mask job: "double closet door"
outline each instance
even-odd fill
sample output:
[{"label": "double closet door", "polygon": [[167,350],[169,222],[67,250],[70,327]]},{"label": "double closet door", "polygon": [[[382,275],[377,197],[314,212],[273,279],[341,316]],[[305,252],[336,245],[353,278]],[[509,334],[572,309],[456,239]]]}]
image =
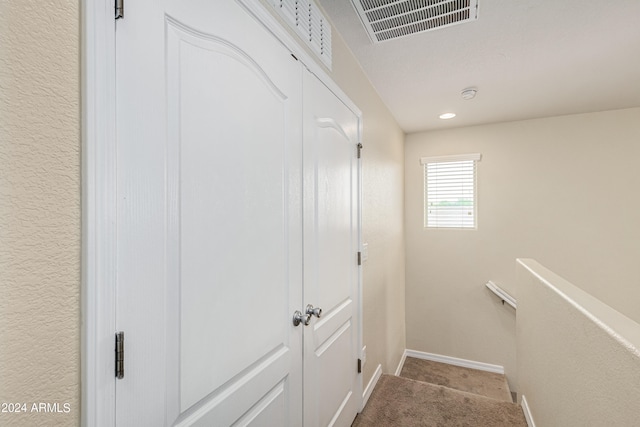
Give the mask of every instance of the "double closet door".
[{"label": "double closet door", "polygon": [[359,268],[356,261],[359,244],[358,205],[359,195],[357,150],[359,118],[297,60],[266,28],[236,1],[172,0],[139,0],[127,2],[124,19],[116,23],[117,100],[117,187],[116,330],[125,332],[125,375],[116,381],[116,426],[350,426],[361,402],[361,380],[357,372]]}]

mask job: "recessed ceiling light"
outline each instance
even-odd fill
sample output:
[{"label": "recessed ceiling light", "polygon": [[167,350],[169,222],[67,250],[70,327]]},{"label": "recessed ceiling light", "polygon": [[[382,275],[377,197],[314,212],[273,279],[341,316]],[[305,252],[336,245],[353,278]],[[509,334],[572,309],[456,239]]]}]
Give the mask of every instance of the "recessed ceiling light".
[{"label": "recessed ceiling light", "polygon": [[451,119],[455,117],[457,115],[454,113],[444,113],[439,116],[440,119],[445,119],[443,120],[450,119]]}]

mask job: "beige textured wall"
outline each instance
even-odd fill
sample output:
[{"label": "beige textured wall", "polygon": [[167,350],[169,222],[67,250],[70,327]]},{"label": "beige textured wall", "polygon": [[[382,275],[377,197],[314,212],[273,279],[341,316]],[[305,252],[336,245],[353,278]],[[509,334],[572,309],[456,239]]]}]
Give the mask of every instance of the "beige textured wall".
[{"label": "beige textured wall", "polygon": [[536,425],[548,427],[581,426],[637,426],[640,397],[640,325],[624,316],[532,260],[521,260],[518,269],[517,349],[519,380],[519,390],[525,397]]},{"label": "beige textured wall", "polygon": [[[640,208],[640,200],[634,195],[640,179],[636,162],[640,155],[640,108],[471,127],[408,135],[405,151],[407,270],[406,304],[407,316],[407,348],[504,365],[511,384],[515,387],[515,312],[507,306],[502,306],[483,285],[491,279],[516,297],[514,260],[519,257],[533,258],[576,285],[635,320],[640,320],[640,270],[636,267],[640,254],[640,225],[637,213]],[[478,165],[478,231],[423,230],[423,172],[419,157],[479,152],[484,156]]]},{"label": "beige textured wall", "polygon": [[[79,423],[80,345],[79,331],[80,253],[80,190],[79,1],[1,0],[0,8],[0,402],[26,404],[27,413],[0,413],[0,426],[73,426]],[[32,412],[34,404],[51,404],[41,409],[60,412]]]}]

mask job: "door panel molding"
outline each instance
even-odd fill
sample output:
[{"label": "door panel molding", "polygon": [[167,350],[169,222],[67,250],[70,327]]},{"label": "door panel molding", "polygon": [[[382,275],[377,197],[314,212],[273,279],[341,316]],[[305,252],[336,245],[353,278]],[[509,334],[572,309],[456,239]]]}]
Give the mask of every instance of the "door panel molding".
[{"label": "door panel molding", "polygon": [[[257,416],[272,402],[279,396],[285,394],[286,380],[284,372],[291,356],[288,349],[281,347],[235,377],[180,415],[173,425],[181,427],[187,427],[199,423],[203,425],[230,425],[234,422],[242,426],[241,420]],[[246,378],[251,378],[265,386],[258,389],[252,387],[247,384]],[[247,400],[251,400],[252,407],[245,415],[244,404]],[[267,386],[277,381],[276,387]],[[282,372],[282,375],[275,375],[271,372]],[[223,415],[233,412],[233,416]],[[267,371],[266,367],[273,367]]]},{"label": "door panel molding", "polygon": [[[288,113],[300,107],[282,91],[261,66],[231,40],[193,29],[165,15],[167,36],[168,129],[170,142],[167,162],[170,206],[169,239],[167,262],[170,283],[180,283],[176,294],[166,299],[170,304],[179,301],[190,309],[169,305],[166,313],[176,313],[176,318],[166,323],[169,329],[177,323],[181,327],[174,331],[168,330],[167,342],[181,342],[181,352],[169,356],[168,367],[180,366],[180,382],[169,371],[170,390],[181,389],[181,395],[168,400],[181,402],[181,412],[207,395],[217,395],[234,384],[227,384],[228,377],[237,377],[236,366],[244,366],[262,358],[288,341],[288,324],[270,322],[274,316],[264,317],[258,323],[243,314],[234,319],[231,312],[227,317],[241,333],[250,327],[257,331],[257,338],[234,352],[221,352],[204,342],[208,340],[224,342],[226,332],[213,323],[230,307],[223,295],[277,276],[281,293],[272,293],[259,300],[248,297],[244,309],[249,313],[257,313],[262,305],[276,308],[288,289],[298,284],[291,281],[286,267],[292,258],[287,236],[294,234],[285,218],[290,218],[286,208],[294,202],[289,196],[289,166],[286,159],[294,142],[285,131],[280,140],[274,132],[262,132],[263,137],[249,126],[233,126],[234,117],[261,116],[262,120],[275,124],[296,119]],[[225,146],[215,139],[199,141],[184,133],[181,120],[198,114],[194,106],[219,113],[189,127],[204,130],[197,135],[224,134]],[[261,267],[246,268],[247,261],[260,258],[252,243],[253,237],[272,236],[270,254],[281,261]],[[272,208],[250,221],[243,221],[240,213],[253,210],[250,205],[265,198],[272,202]],[[191,271],[205,271],[203,262],[209,266],[209,273],[196,279],[219,283],[216,289],[202,292]],[[244,257],[233,257],[222,265],[217,265],[232,245],[244,248]],[[215,69],[216,77],[207,87],[194,87],[191,82],[206,80],[208,71]],[[243,285],[218,280],[233,270],[242,278]],[[301,65],[285,57],[287,68],[301,73]],[[227,92],[228,86],[234,87],[233,79],[242,79],[243,90]],[[210,234],[229,244],[222,247],[205,237]],[[269,196],[264,193],[268,182],[278,190]],[[216,107],[222,98],[228,101],[223,112]],[[202,261],[198,255],[204,249],[211,258]],[[246,167],[252,163],[263,162],[267,168]],[[202,328],[202,335],[184,332]],[[244,142],[240,144],[229,143],[228,137]],[[250,381],[250,376],[235,381]],[[222,204],[226,209],[215,209]]]},{"label": "door panel molding", "polygon": [[324,68],[310,55],[299,41],[291,35],[267,9],[261,2],[253,0],[235,0],[240,4],[256,19],[263,25],[304,64],[307,69],[313,74],[351,110],[355,114],[359,117],[358,132],[358,138],[361,142],[362,136],[362,112],[358,107],[349,97],[333,80]]},{"label": "door panel molding", "polygon": [[337,121],[332,118],[318,117],[320,118],[316,118],[316,122],[318,127],[325,128],[329,128],[333,129],[339,133],[342,137],[348,140],[349,138],[345,130]]},{"label": "door panel molding", "polygon": [[[225,53],[235,58],[240,62],[244,63],[247,67],[255,72],[271,89],[274,93],[283,100],[287,98],[285,94],[280,91],[277,86],[269,77],[266,71],[248,54],[242,49],[233,43],[220,37],[206,33],[191,27],[166,14],[165,19],[167,27],[172,30],[166,33],[177,35],[179,41],[189,43],[204,49]],[[169,39],[169,44],[173,41]]]}]

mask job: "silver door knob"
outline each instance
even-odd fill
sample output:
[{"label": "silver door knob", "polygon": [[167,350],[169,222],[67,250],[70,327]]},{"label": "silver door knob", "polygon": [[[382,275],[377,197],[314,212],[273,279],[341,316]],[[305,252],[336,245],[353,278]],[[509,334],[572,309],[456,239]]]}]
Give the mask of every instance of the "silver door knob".
[{"label": "silver door knob", "polygon": [[306,313],[310,316],[315,316],[318,318],[320,318],[322,313],[322,309],[319,307],[315,307],[311,304],[310,304],[306,306]]},{"label": "silver door knob", "polygon": [[293,319],[293,325],[296,326],[300,325],[302,322],[305,326],[309,325],[311,319],[311,315],[309,314],[305,314],[301,313],[298,309],[294,312]]}]

